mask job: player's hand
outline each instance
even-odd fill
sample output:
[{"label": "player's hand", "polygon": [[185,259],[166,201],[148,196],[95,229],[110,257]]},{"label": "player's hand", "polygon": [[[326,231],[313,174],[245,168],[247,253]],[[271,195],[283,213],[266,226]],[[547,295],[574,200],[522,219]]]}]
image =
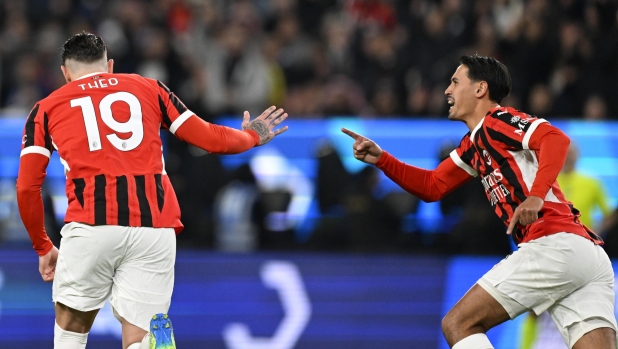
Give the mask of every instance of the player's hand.
[{"label": "player's hand", "polygon": [[349,136],[355,140],[353,147],[353,153],[355,158],[366,163],[373,164],[375,165],[378,161],[383,152],[381,148],[373,141],[346,128],[342,128],[341,131]]},{"label": "player's hand", "polygon": [[42,277],[45,282],[49,282],[53,281],[55,274],[57,258],[58,258],[58,249],[54,246],[47,254],[43,256],[39,256],[39,271]]},{"label": "player's hand", "polygon": [[263,113],[254,120],[250,121],[250,116],[248,111],[245,110],[242,125],[242,130],[253,130],[260,136],[260,145],[266,144],[276,136],[284,132],[288,129],[288,125],[276,130],[274,129],[288,117],[288,115],[283,109],[272,106],[264,111]]},{"label": "player's hand", "polygon": [[534,196],[528,196],[516,209],[510,222],[509,226],[507,230],[507,234],[511,234],[517,223],[519,223],[522,225],[528,225],[534,222],[538,219],[538,212],[543,208],[544,200],[538,197]]}]

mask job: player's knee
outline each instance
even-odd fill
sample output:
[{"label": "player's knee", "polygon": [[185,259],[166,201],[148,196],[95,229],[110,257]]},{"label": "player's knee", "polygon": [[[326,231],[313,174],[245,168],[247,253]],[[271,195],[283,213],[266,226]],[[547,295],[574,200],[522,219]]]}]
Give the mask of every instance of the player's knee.
[{"label": "player's knee", "polygon": [[441,323],[442,331],[447,341],[451,345],[464,338],[472,333],[485,332],[483,327],[473,316],[465,316],[464,314],[451,310],[446,314]]},{"label": "player's knee", "polygon": [[442,320],[441,325],[442,331],[446,339],[450,342],[450,339],[456,336],[457,333],[461,324],[461,323],[455,314],[451,311],[449,311]]}]

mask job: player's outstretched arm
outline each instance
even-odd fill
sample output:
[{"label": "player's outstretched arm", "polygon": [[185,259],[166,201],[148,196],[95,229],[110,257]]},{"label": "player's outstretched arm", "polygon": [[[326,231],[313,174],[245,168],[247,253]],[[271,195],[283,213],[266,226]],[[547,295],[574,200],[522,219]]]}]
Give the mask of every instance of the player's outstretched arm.
[{"label": "player's outstretched arm", "polygon": [[354,157],[359,160],[367,163],[375,165],[378,161],[383,152],[381,148],[373,141],[366,137],[358,134],[346,128],[342,128],[341,131],[349,136],[354,139],[353,150]]},{"label": "player's outstretched arm", "polygon": [[354,157],[359,160],[376,166],[383,171],[385,175],[407,191],[425,201],[430,202],[436,201],[442,198],[453,190],[472,178],[471,175],[456,165],[451,158],[446,159],[434,170],[427,170],[403,163],[384,151],[373,141],[346,128],[342,128],[341,131],[354,139],[353,150]]},{"label": "player's outstretched arm", "polygon": [[235,154],[243,152],[256,146],[265,144],[281,133],[285,132],[289,128],[286,126],[278,129],[274,129],[287,118],[288,114],[273,106],[265,111],[255,119],[251,121],[248,112],[245,112],[242,124],[242,130],[232,128],[209,123],[193,115],[183,123],[174,133],[176,137],[183,141],[187,142],[211,153],[224,154]]},{"label": "player's outstretched arm", "polygon": [[289,127],[285,126],[278,129],[274,129],[289,116],[283,109],[272,106],[264,111],[264,112],[255,119],[251,121],[249,112],[245,110],[242,125],[242,130],[252,130],[256,132],[260,138],[259,146],[267,143],[273,139],[276,136],[286,131]]}]

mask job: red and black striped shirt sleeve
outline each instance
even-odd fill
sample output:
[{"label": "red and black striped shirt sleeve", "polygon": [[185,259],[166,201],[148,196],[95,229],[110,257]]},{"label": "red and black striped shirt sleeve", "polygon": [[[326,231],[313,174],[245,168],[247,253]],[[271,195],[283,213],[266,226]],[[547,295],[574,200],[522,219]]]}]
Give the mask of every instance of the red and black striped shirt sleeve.
[{"label": "red and black striped shirt sleeve", "polygon": [[47,254],[53,246],[45,230],[43,201],[41,195],[41,188],[46,174],[46,170],[52,150],[52,143],[48,128],[48,117],[38,103],[28,115],[22,139],[22,147],[16,190],[19,213],[32,242],[33,247],[39,256]]},{"label": "red and black striped shirt sleeve", "polygon": [[162,118],[162,125],[172,133],[175,134],[177,129],[193,115],[195,114],[187,108],[180,100],[166,85],[159,81],[156,81],[158,90],[158,100]]},{"label": "red and black striped shirt sleeve", "polygon": [[22,142],[22,148],[20,157],[26,154],[35,153],[43,155],[49,158],[53,149],[52,140],[49,132],[48,123],[49,121],[48,116],[39,103],[37,103],[30,112],[27,118],[23,133]]}]

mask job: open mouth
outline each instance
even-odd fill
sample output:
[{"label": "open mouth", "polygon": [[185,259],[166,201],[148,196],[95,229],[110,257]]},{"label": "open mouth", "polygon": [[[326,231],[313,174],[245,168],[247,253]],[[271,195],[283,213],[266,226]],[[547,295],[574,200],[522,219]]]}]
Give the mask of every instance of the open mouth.
[{"label": "open mouth", "polygon": [[447,102],[449,106],[449,110],[453,108],[452,107],[454,106],[454,100],[450,99],[448,99]]}]

